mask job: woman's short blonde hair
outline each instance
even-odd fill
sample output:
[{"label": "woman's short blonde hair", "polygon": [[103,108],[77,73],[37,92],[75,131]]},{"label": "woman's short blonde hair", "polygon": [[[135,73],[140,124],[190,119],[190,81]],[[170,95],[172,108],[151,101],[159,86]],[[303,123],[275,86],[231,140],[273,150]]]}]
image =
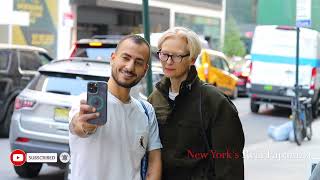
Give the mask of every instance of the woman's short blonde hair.
[{"label": "woman's short blonde hair", "polygon": [[190,58],[192,59],[196,59],[200,53],[201,51],[201,43],[197,34],[193,31],[187,28],[183,27],[173,27],[164,32],[162,36],[159,40],[158,44],[158,48],[161,49],[163,43],[169,38],[175,36],[183,38],[185,38],[187,42],[187,46],[190,54]]}]

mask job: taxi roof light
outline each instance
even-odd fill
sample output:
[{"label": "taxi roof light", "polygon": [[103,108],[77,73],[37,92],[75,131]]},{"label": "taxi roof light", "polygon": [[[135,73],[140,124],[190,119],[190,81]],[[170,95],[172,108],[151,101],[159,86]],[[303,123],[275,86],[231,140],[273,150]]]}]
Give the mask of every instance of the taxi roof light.
[{"label": "taxi roof light", "polygon": [[90,41],[89,46],[99,47],[97,46],[102,46],[102,42],[91,42]]}]

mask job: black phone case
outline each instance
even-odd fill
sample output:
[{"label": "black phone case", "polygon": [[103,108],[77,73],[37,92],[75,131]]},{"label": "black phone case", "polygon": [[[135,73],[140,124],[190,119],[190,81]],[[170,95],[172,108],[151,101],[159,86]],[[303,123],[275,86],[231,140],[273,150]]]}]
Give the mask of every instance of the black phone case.
[{"label": "black phone case", "polygon": [[[107,83],[103,82],[88,82],[87,87],[87,101],[88,105],[92,106],[96,108],[96,112],[100,112],[100,116],[98,118],[90,120],[87,122],[91,124],[102,125],[106,124],[107,120],[107,91]],[[95,83],[97,87],[97,92],[95,93],[89,92],[89,89],[90,83]]]}]

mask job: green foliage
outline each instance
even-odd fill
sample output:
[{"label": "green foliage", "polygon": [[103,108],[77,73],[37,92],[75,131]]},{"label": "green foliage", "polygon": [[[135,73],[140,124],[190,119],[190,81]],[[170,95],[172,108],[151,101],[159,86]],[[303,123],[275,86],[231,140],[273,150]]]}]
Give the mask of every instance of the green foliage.
[{"label": "green foliage", "polygon": [[240,32],[235,21],[231,16],[227,21],[226,24],[226,31],[224,41],[223,51],[226,55],[230,57],[235,56],[239,56],[243,57],[246,53],[245,45],[244,44],[240,38]]}]

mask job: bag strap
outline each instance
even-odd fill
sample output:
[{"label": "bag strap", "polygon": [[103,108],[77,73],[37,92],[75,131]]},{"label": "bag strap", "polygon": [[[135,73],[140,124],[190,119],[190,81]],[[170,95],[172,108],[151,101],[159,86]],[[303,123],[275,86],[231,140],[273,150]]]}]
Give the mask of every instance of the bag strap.
[{"label": "bag strap", "polygon": [[[140,172],[141,178],[142,180],[146,180],[147,171],[148,167],[148,153],[146,152],[141,161],[141,167]],[[143,100],[138,100],[142,106],[146,115],[148,119],[148,125],[149,123],[149,116],[148,111],[145,105],[142,101]]]},{"label": "bag strap", "polygon": [[[207,83],[203,83],[200,88],[200,104],[199,108],[200,112],[200,118],[202,131],[202,135],[206,144],[206,146],[208,150],[208,151],[212,150],[212,144],[210,140],[209,142],[209,139],[212,140],[212,138],[210,138],[210,134],[209,132],[209,136],[205,127],[205,121],[203,120],[202,107],[202,89],[204,88],[201,88],[207,85],[211,85]],[[215,166],[214,159],[213,159],[209,161],[212,163],[210,163],[212,172],[215,177]],[[208,128],[210,133],[211,130]],[[207,124],[210,125],[210,124],[211,123]],[[210,169],[209,170],[210,172]]]},{"label": "bag strap", "polygon": [[139,100],[140,104],[141,104],[148,119],[148,124],[149,122],[149,116],[148,111],[145,105],[142,101],[143,100]]}]

